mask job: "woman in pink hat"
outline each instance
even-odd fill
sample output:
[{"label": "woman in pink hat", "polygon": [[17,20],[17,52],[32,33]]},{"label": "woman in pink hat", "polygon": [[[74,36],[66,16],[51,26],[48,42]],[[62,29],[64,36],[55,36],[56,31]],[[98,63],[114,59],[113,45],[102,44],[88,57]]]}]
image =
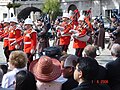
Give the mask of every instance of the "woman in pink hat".
[{"label": "woman in pink hat", "polygon": [[36,60],[32,61],[31,65],[30,63],[30,70],[34,75],[36,77],[37,81],[36,86],[37,84],[37,90],[61,90],[61,87],[62,83],[55,81],[59,76],[60,78],[61,72],[61,66],[59,61],[55,59],[51,58],[47,56],[41,56],[39,60]]}]

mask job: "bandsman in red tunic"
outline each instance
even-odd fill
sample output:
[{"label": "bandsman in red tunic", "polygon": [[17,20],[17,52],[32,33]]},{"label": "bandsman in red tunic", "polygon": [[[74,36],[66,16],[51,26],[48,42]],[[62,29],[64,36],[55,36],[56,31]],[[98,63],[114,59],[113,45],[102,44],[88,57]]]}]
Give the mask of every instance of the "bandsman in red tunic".
[{"label": "bandsman in red tunic", "polygon": [[25,30],[23,36],[22,36],[16,40],[16,41],[11,44],[14,45],[17,43],[19,43],[23,41],[24,45],[24,49],[23,49],[26,54],[27,54],[28,60],[27,68],[29,69],[29,66],[30,64],[33,60],[33,56],[36,50],[37,38],[37,34],[35,30],[34,30],[32,26],[33,26],[33,23],[31,19],[29,18],[28,17],[25,21],[24,26]]},{"label": "bandsman in red tunic", "polygon": [[16,24],[18,23],[17,18],[15,17],[11,17],[10,20],[9,34],[8,36],[9,40],[8,44],[9,42],[9,50],[10,52],[15,50],[19,50],[21,45],[21,43],[19,42],[15,45],[11,45],[11,43],[12,43],[18,39],[20,37],[21,37],[22,34],[21,29],[17,28]]},{"label": "bandsman in red tunic", "polygon": [[3,27],[4,25],[3,35],[2,33],[1,38],[3,38],[3,44],[4,42],[3,46],[4,52],[7,62],[8,62],[10,52],[8,48],[9,46],[9,42],[8,37],[10,24],[10,19],[9,18],[5,18],[4,20]]},{"label": "bandsman in red tunic", "polygon": [[78,20],[78,25],[75,30],[71,31],[73,33],[72,37],[73,35],[74,40],[73,44],[73,48],[77,49],[76,50],[75,55],[79,57],[82,57],[82,52],[84,48],[86,45],[86,41],[85,41],[81,39],[78,39],[84,37],[87,33],[87,31],[85,27],[84,16],[80,16],[80,18]]},{"label": "bandsman in red tunic", "polygon": [[62,26],[61,30],[60,41],[59,45],[61,46],[62,50],[62,51],[67,52],[69,44],[70,44],[71,34],[69,31],[70,30],[73,28],[72,22],[70,25],[70,19],[69,21],[70,18],[68,13],[63,13],[62,20],[63,18],[63,22],[61,24],[61,28]]}]

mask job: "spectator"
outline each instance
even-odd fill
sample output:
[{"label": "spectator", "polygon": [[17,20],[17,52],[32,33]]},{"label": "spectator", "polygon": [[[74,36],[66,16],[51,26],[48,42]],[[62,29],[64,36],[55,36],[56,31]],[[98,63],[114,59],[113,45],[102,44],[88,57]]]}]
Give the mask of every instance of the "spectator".
[{"label": "spectator", "polygon": [[36,81],[34,76],[31,72],[23,70],[21,71],[19,71],[16,75],[16,83],[15,90],[37,90],[36,85]]},{"label": "spectator", "polygon": [[1,70],[2,68],[3,74],[6,74],[8,70],[8,66],[4,64],[0,65]]},{"label": "spectator", "polygon": [[120,90],[120,45],[118,44],[113,44],[113,46],[111,48],[111,53],[113,57],[115,60],[115,61],[110,62],[106,64],[106,66],[108,74],[107,73],[108,77],[107,75],[109,83],[109,84],[111,88],[111,90]]},{"label": "spectator", "polygon": [[35,76],[37,80],[37,90],[61,90],[61,87],[62,83],[54,81],[56,79],[59,77],[60,77],[61,73],[61,69],[60,62],[58,60],[51,58],[47,56],[41,56],[39,60],[34,60],[30,65],[30,70]]},{"label": "spectator", "polygon": [[[96,54],[97,56],[96,51],[97,50],[95,46],[89,45],[88,45],[84,48],[83,53],[84,58],[85,57],[89,57],[94,59],[95,61],[96,59],[95,60],[96,56]],[[102,67],[104,66],[99,65],[99,72],[97,73],[99,73],[97,77],[97,80],[102,80],[106,79],[106,75],[107,73],[106,68]]]},{"label": "spectator", "polygon": [[79,61],[80,62],[76,65],[76,69],[74,73],[74,79],[79,82],[79,86],[71,90],[103,90],[99,88],[97,84],[91,82],[96,79],[98,71],[99,67],[98,69],[98,65],[97,61],[93,60],[92,58],[86,57],[82,57],[78,59]]},{"label": "spectator", "polygon": [[78,86],[78,82],[75,80],[74,79],[74,75],[73,77],[74,73],[75,67],[76,66],[78,57],[75,55],[68,55],[64,61],[63,62],[62,68],[63,70],[62,69],[63,73],[63,77],[68,79],[67,80],[67,81],[62,84],[62,90],[70,90]]},{"label": "spectator", "polygon": [[87,45],[84,49],[82,54],[83,54],[84,57],[87,57],[96,58],[96,47],[91,45]]},{"label": "spectator", "polygon": [[[63,68],[65,59],[71,54],[66,54],[62,55],[59,59],[59,60],[61,64],[61,68]],[[68,81],[67,80],[67,79],[63,77],[63,72],[60,77],[54,81],[65,83],[64,82]]]},{"label": "spectator", "polygon": [[18,51],[14,51],[10,54],[9,61],[9,65],[13,67],[13,70],[9,72],[8,72],[5,74],[4,75],[2,81],[2,87],[5,88],[13,88],[15,80],[15,77],[16,73],[20,71],[21,70],[25,70],[26,69],[25,66],[26,68],[27,59],[27,55],[22,51],[16,50]]},{"label": "spectator", "polygon": [[3,74],[3,72],[1,68],[0,69],[0,87],[1,85]]}]

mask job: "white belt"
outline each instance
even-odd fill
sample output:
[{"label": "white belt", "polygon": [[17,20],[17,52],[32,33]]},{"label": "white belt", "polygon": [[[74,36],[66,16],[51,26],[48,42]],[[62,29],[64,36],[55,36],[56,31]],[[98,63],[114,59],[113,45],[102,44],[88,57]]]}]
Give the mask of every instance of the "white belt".
[{"label": "white belt", "polygon": [[6,38],[3,39],[10,39],[6,37]]},{"label": "white belt", "polygon": [[14,38],[9,38],[10,41],[15,40],[17,39]]},{"label": "white belt", "polygon": [[71,36],[71,34],[62,34],[64,35],[60,35],[63,36]]},{"label": "white belt", "polygon": [[24,42],[24,44],[31,44],[31,42]]}]

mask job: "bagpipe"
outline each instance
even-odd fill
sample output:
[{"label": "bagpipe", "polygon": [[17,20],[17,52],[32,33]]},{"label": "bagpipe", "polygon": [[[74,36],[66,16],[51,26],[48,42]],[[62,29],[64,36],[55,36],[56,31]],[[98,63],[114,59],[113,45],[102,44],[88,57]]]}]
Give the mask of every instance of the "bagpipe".
[{"label": "bagpipe", "polygon": [[91,17],[90,14],[91,16],[91,7],[90,9],[85,11],[83,14],[84,17],[85,15],[84,19],[84,22],[82,26],[81,24],[81,32],[82,30],[82,29],[86,28],[87,32],[86,30],[87,33],[83,35],[75,37],[77,39],[81,41],[87,42],[90,38],[90,36],[91,34],[89,33],[94,32],[93,27],[90,21]]},{"label": "bagpipe", "polygon": [[112,17],[115,17],[117,20],[117,22],[120,22],[120,14],[117,13],[117,9],[113,9],[112,12]]},{"label": "bagpipe", "polygon": [[[44,38],[45,36],[46,38],[50,38],[52,36],[51,32],[48,31],[51,29],[50,16],[47,14],[43,14],[42,16],[41,14],[40,21],[41,21],[45,24],[44,25],[42,29],[46,29],[45,30]],[[41,33],[39,32],[43,30],[36,30],[38,33]],[[43,37],[43,36],[43,35],[41,36],[39,37]]]},{"label": "bagpipe", "polygon": [[78,25],[78,19],[80,16],[78,9],[74,10],[74,16],[73,14],[72,19],[70,19],[68,24],[62,28],[60,28],[65,30],[63,34],[65,34],[69,33],[69,32],[73,27],[74,25]]}]

